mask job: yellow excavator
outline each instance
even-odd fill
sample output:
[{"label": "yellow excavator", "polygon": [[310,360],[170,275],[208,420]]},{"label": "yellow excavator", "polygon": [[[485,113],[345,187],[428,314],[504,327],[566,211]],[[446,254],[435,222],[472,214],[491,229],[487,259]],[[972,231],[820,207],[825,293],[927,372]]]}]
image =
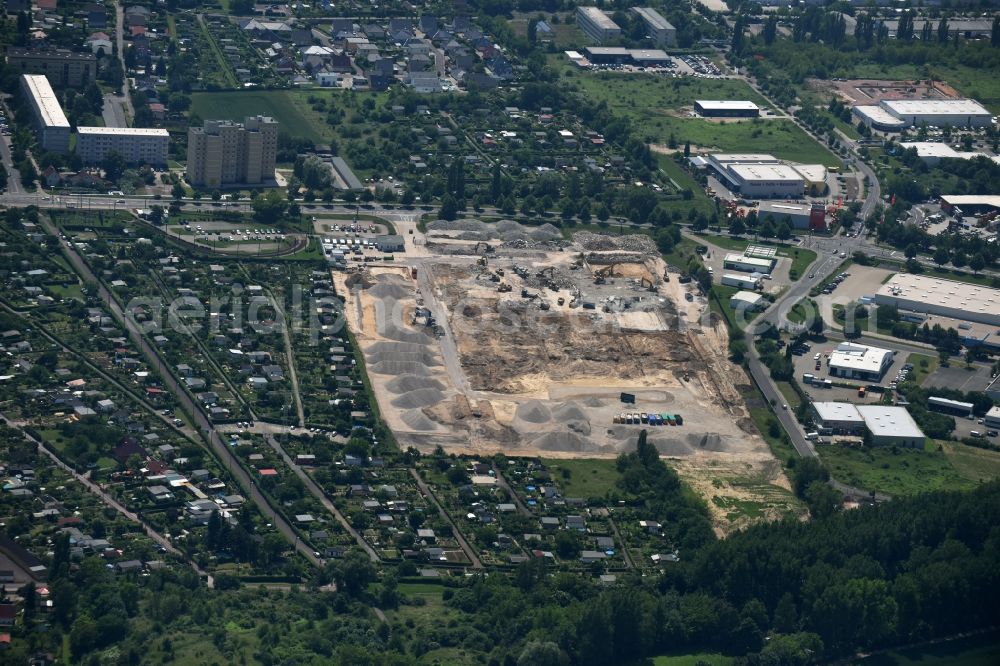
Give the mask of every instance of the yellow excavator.
[{"label": "yellow excavator", "polygon": [[594,272],[594,284],[605,284],[606,278],[614,276],[614,270],[617,264],[613,263]]}]

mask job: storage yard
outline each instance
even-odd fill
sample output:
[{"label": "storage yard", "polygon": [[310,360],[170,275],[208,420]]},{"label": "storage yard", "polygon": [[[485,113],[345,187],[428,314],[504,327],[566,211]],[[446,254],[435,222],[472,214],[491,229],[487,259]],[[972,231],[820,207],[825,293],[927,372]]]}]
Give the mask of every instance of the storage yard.
[{"label": "storage yard", "polygon": [[[372,267],[334,274],[339,293],[350,293],[345,307],[347,320],[363,350],[380,407],[401,445],[430,451],[439,444],[449,451],[502,452],[513,455],[612,456],[631,446],[642,427],[664,455],[681,456],[732,454],[770,459],[770,453],[751,422],[738,388],[748,380],[727,359],[727,336],[722,324],[710,320],[692,284],[681,284],[679,274],[669,274],[649,238],[642,236],[611,237],[580,232],[572,243],[554,237],[543,240],[545,229],[485,228],[470,223],[431,225],[426,241],[427,257],[411,258],[408,265]],[[491,231],[497,236],[489,241],[477,240]]]}]

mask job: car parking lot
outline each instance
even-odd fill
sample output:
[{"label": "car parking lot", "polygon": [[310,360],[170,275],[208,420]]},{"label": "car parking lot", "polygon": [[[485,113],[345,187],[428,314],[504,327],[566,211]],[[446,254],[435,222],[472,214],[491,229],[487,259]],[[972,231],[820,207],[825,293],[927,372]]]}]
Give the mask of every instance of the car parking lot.
[{"label": "car parking lot", "polygon": [[962,362],[956,359],[949,367],[940,367],[926,379],[923,385],[927,387],[935,387],[955,389],[967,392],[974,391],[984,391],[991,380],[991,370],[988,365],[976,364],[970,369]]},{"label": "car parking lot", "polygon": [[[892,363],[880,382],[866,382],[862,380],[847,380],[829,375],[828,366],[829,356],[838,344],[834,341],[820,344],[810,344],[807,350],[801,353],[793,353],[792,359],[795,369],[795,376],[801,387],[812,400],[847,402],[862,404],[867,403],[876,403],[881,393],[867,393],[864,397],[859,396],[857,389],[851,389],[834,387],[826,388],[822,385],[823,380],[844,381],[860,386],[879,385],[887,387],[892,386],[894,381],[901,381],[907,361],[907,353],[896,353]],[[808,374],[813,375],[813,383],[806,382],[803,377]],[[815,358],[818,353],[819,359]]]}]

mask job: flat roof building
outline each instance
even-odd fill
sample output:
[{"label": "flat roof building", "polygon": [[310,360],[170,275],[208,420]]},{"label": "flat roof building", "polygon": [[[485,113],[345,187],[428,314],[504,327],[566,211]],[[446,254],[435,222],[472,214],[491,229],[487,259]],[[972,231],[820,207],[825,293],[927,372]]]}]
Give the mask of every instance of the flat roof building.
[{"label": "flat roof building", "polygon": [[716,170],[728,186],[746,196],[758,198],[776,197],[781,198],[797,198],[802,196],[805,190],[806,179],[794,167],[781,163],[773,156],[766,154],[729,154],[719,153],[708,156],[708,164]]},{"label": "flat roof building", "polygon": [[647,7],[634,7],[630,10],[643,21],[646,26],[648,35],[657,46],[674,46],[676,43],[676,28],[666,20],[657,10]]},{"label": "flat roof building", "polygon": [[794,229],[809,229],[817,231],[822,231],[826,229],[826,210],[824,204],[795,204],[779,202],[765,202],[760,203],[758,210],[758,216],[761,221],[769,218],[776,223],[787,220]]},{"label": "flat roof building", "polygon": [[576,16],[576,21],[582,31],[599,44],[619,37],[621,33],[620,27],[606,14],[598,8],[593,6],[577,7]]},{"label": "flat roof building", "polygon": [[861,405],[856,408],[864,420],[866,429],[871,433],[873,446],[899,446],[913,448],[924,448],[926,437],[905,407],[897,406],[873,405]]},{"label": "flat roof building", "polygon": [[39,142],[44,150],[59,153],[66,153],[69,149],[70,124],[46,76],[37,74],[26,74],[21,76],[21,88],[32,112],[33,122]]},{"label": "flat roof building", "polygon": [[663,65],[670,61],[670,56],[660,49],[630,49],[621,47],[589,46],[584,48],[587,60],[594,64],[631,64],[649,67]]},{"label": "flat roof building", "polygon": [[189,130],[188,145],[187,179],[192,185],[212,187],[241,184],[253,185],[262,184],[274,180],[278,123],[270,117],[256,116],[246,118],[243,124],[234,123],[228,120],[206,120],[202,128],[194,127]]},{"label": "flat roof building", "polygon": [[756,104],[750,101],[724,100],[696,100],[694,104],[694,110],[700,115],[704,117],[758,117],[760,114],[760,109]]},{"label": "flat roof building", "polygon": [[898,145],[905,149],[912,149],[916,150],[918,156],[926,163],[932,166],[940,162],[941,159],[973,159],[984,155],[978,152],[962,152],[954,150],[949,144],[938,142],[902,142]]},{"label": "flat roof building", "polygon": [[18,74],[43,74],[48,77],[50,84],[57,86],[82,87],[94,80],[96,76],[96,56],[92,53],[81,53],[60,49],[40,50],[15,47],[9,47],[6,52],[7,63],[10,70]]},{"label": "flat roof building", "polygon": [[1000,326],[1000,290],[980,285],[920,275],[896,273],[873,296],[877,305],[895,305],[899,310],[940,315],[954,319]]},{"label": "flat roof building", "polygon": [[770,273],[774,264],[774,260],[758,257],[750,257],[737,253],[728,253],[724,259],[724,268],[726,269],[752,273]]},{"label": "flat roof building", "polygon": [[154,128],[134,128],[88,127],[77,127],[77,139],[76,150],[77,154],[85,164],[92,165],[99,164],[111,152],[118,152],[128,164],[148,165],[161,167],[167,165],[169,148],[169,134],[167,130]]},{"label": "flat roof building", "polygon": [[755,311],[764,308],[768,302],[762,294],[751,291],[742,290],[737,292],[730,297],[730,307],[735,311],[744,310]]},{"label": "flat roof building", "polygon": [[813,402],[811,406],[815,414],[815,419],[818,427],[831,430],[835,434],[853,434],[861,432],[864,427],[864,420],[855,405],[849,403],[835,402]]},{"label": "flat roof building", "polygon": [[943,195],[940,197],[943,210],[950,212],[958,208],[961,212],[971,213],[977,213],[1000,209],[1000,195]]},{"label": "flat roof building", "polygon": [[963,416],[972,416],[974,405],[971,403],[958,401],[935,396],[930,396],[927,401],[929,408],[946,413],[951,413]]},{"label": "flat roof building", "polygon": [[848,342],[843,342],[831,353],[829,361],[829,374],[832,376],[869,381],[879,381],[892,363],[894,351]]},{"label": "flat roof building", "polygon": [[1000,406],[994,406],[984,415],[984,425],[993,428],[1000,428]]},{"label": "flat roof building", "polygon": [[934,100],[881,100],[880,106],[896,117],[912,125],[926,124],[938,126],[969,127],[986,127],[992,125],[992,113],[973,99],[936,99]]},{"label": "flat roof building", "polygon": [[869,127],[876,130],[890,132],[896,132],[901,131],[909,125],[906,122],[888,112],[880,106],[874,105],[857,105],[852,108],[852,114]]}]

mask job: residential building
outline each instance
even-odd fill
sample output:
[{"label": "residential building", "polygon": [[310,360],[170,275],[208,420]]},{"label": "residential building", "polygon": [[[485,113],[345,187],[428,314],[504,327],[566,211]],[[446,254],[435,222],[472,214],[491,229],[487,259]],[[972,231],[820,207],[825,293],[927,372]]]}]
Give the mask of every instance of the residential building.
[{"label": "residential building", "polygon": [[630,10],[636,15],[645,23],[648,35],[657,46],[674,46],[676,43],[676,29],[659,12],[652,8],[646,7],[634,7]]},{"label": "residential building", "polygon": [[226,120],[206,120],[202,128],[190,128],[188,138],[188,153],[187,178],[191,185],[213,187],[242,184],[253,185],[273,181],[276,158],[278,123],[269,116],[247,117],[243,125]]},{"label": "residential building", "polygon": [[44,150],[59,153],[67,153],[69,148],[70,125],[53,90],[46,76],[38,74],[26,74],[21,76],[21,87],[32,113],[33,121],[39,142]]},{"label": "residential building", "polygon": [[61,49],[41,50],[13,47],[8,47],[6,54],[7,64],[11,71],[17,74],[45,74],[52,85],[57,86],[81,87],[93,81],[96,75],[96,56],[92,53],[79,53]]},{"label": "residential building", "polygon": [[577,7],[576,16],[576,22],[584,33],[600,44],[619,37],[621,33],[620,27],[606,14],[595,6]]},{"label": "residential building", "polygon": [[169,133],[166,129],[141,128],[84,127],[77,127],[77,139],[76,152],[85,164],[92,165],[99,164],[111,152],[116,152],[122,156],[126,163],[162,167],[167,165],[169,148]]}]

